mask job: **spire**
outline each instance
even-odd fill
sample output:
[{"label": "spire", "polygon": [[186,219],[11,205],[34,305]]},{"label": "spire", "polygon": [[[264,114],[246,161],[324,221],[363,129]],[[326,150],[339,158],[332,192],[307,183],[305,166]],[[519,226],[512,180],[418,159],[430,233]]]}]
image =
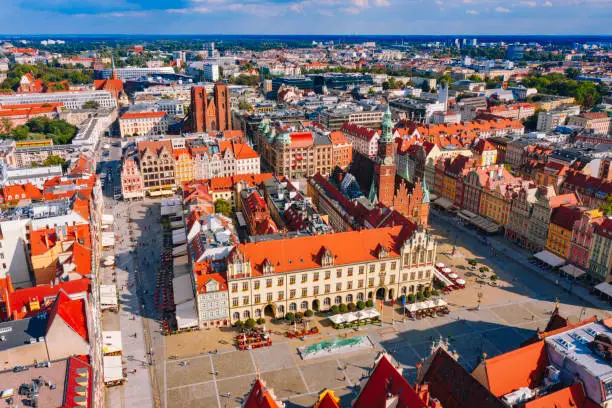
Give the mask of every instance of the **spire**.
[{"label": "spire", "polygon": [[387,104],[387,108],[382,118],[381,124],[382,132],[380,141],[383,143],[390,143],[393,139],[393,125],[392,116],[389,104]]},{"label": "spire", "polygon": [[407,160],[406,160],[403,173],[402,176],[402,178],[409,182],[411,181],[410,176],[409,169],[409,165]]},{"label": "spire", "polygon": [[429,203],[430,201],[430,192],[427,186],[426,181],[424,176],[421,181],[423,193],[423,198],[422,203]]},{"label": "spire", "polygon": [[117,75],[114,60],[114,56],[111,56],[112,68],[112,79],[117,79]]},{"label": "spire", "polygon": [[374,204],[378,202],[375,180],[373,178],[368,196],[368,200]]}]

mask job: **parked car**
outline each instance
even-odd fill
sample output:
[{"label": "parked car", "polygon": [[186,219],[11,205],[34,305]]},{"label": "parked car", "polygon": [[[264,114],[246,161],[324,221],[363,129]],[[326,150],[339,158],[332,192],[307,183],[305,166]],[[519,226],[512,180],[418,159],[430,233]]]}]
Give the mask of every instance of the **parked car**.
[{"label": "parked car", "polygon": [[21,372],[29,370],[29,367],[25,366],[15,366],[13,370],[13,372],[18,373],[16,372]]}]

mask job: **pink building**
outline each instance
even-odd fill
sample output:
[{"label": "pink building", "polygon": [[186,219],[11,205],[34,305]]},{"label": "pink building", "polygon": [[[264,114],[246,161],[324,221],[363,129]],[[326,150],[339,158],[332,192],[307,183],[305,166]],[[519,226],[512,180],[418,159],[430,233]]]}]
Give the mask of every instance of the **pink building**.
[{"label": "pink building", "polygon": [[140,199],[144,198],[143,180],[139,169],[134,159],[132,158],[127,158],[123,163],[121,171],[121,183],[123,199]]},{"label": "pink building", "polygon": [[583,212],[581,217],[575,222],[572,231],[572,235],[570,240],[570,244],[568,261],[571,263],[584,270],[588,269],[589,263],[589,257],[593,235],[598,227],[604,219],[602,212],[598,210],[592,210]]}]

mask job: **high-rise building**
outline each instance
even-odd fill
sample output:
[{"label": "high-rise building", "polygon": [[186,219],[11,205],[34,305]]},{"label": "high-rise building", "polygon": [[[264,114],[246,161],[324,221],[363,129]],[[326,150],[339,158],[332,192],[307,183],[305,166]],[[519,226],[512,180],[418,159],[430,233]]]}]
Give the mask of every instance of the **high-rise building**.
[{"label": "high-rise building", "polygon": [[215,64],[204,64],[203,67],[204,75],[204,79],[209,82],[215,82],[219,80],[220,79],[219,70],[219,66]]},{"label": "high-rise building", "polygon": [[230,106],[229,91],[226,84],[219,82],[214,85],[213,95],[209,96],[204,86],[194,86],[191,90],[191,102],[188,122],[187,127],[190,132],[200,133],[218,130],[232,130],[230,111]]}]

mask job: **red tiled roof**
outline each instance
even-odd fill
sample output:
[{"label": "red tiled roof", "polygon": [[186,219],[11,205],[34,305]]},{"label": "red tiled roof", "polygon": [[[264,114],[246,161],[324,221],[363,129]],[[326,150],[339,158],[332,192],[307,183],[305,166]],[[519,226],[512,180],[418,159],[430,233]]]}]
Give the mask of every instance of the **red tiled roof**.
[{"label": "red tiled roof", "polygon": [[603,119],[608,117],[607,113],[603,111],[599,112],[586,112],[581,114],[580,116],[586,119]]},{"label": "red tiled roof", "polygon": [[545,342],[543,340],[494,357],[487,359],[480,364],[486,374],[486,380],[488,384],[488,388],[492,394],[499,398],[522,387],[534,388],[540,385],[543,377],[546,366],[549,364],[547,355]]},{"label": "red tiled roof", "polygon": [[386,247],[390,258],[395,258],[399,257],[398,247],[403,243],[399,242],[403,226],[374,229],[294,238],[290,239],[241,244],[236,247],[233,251],[241,251],[250,261],[253,275],[262,275],[264,262],[269,262],[274,268],[274,272],[287,272],[321,267],[321,256],[324,250],[330,250],[336,265],[370,261],[378,259],[378,249],[381,245]]},{"label": "red tiled roof", "polygon": [[249,394],[243,406],[245,408],[280,408],[281,406],[276,401],[271,391],[266,388],[263,382],[258,378],[253,385]]},{"label": "red tiled roof", "polygon": [[24,199],[37,200],[41,200],[43,197],[42,192],[36,187],[30,183],[20,185],[9,185],[2,187],[2,196],[5,201],[12,201]]},{"label": "red tiled roof", "polygon": [[577,207],[560,206],[556,208],[552,211],[550,222],[566,230],[571,231],[573,228],[575,222],[580,219],[581,216],[584,209]]},{"label": "red tiled roof", "polygon": [[383,354],[376,364],[374,369],[362,388],[353,405],[353,408],[362,408],[387,407],[388,395],[397,396],[399,402],[396,407],[403,408],[426,408],[427,404],[422,401],[417,393],[411,386],[389,359],[386,354]]},{"label": "red tiled roof", "polygon": [[329,390],[325,390],[320,394],[319,399],[313,408],[341,408],[340,403],[339,404],[340,398],[336,397],[333,391]]},{"label": "red tiled roof", "polygon": [[560,206],[570,206],[579,204],[576,196],[573,192],[568,194],[564,194],[556,196],[550,198],[549,202],[550,208],[556,208]]},{"label": "red tiled roof", "polygon": [[577,382],[569,386],[551,393],[537,398],[524,404],[521,408],[595,408],[599,406],[588,398],[581,382]]},{"label": "red tiled roof", "polygon": [[607,217],[599,226],[596,231],[597,234],[608,239],[612,239],[612,219],[611,217]]},{"label": "red tiled roof", "polygon": [[[80,356],[85,358],[71,357],[68,360],[67,375],[64,392],[64,400],[63,405],[59,408],[76,408],[89,407],[93,406],[92,399],[94,397],[93,386],[93,373],[91,365],[87,363],[87,356]],[[79,404],[75,400],[76,396],[84,395],[80,389],[82,386],[81,382],[76,383],[80,376],[78,370],[85,368],[87,371],[87,376],[88,380],[86,386],[87,390],[86,394],[86,405]]]},{"label": "red tiled roof", "polygon": [[295,148],[309,147],[313,145],[313,136],[311,132],[294,132],[290,133],[291,141],[291,146]]},{"label": "red tiled roof", "polygon": [[88,335],[86,318],[85,303],[84,299],[71,300],[65,292],[60,290],[49,313],[48,322],[48,326],[52,325],[56,317],[60,318],[69,326],[81,337],[88,342]]},{"label": "red tiled roof", "polygon": [[120,118],[121,120],[126,119],[131,119],[152,118],[162,118],[166,116],[168,114],[164,111],[160,111],[162,112],[130,112],[123,114]]}]

